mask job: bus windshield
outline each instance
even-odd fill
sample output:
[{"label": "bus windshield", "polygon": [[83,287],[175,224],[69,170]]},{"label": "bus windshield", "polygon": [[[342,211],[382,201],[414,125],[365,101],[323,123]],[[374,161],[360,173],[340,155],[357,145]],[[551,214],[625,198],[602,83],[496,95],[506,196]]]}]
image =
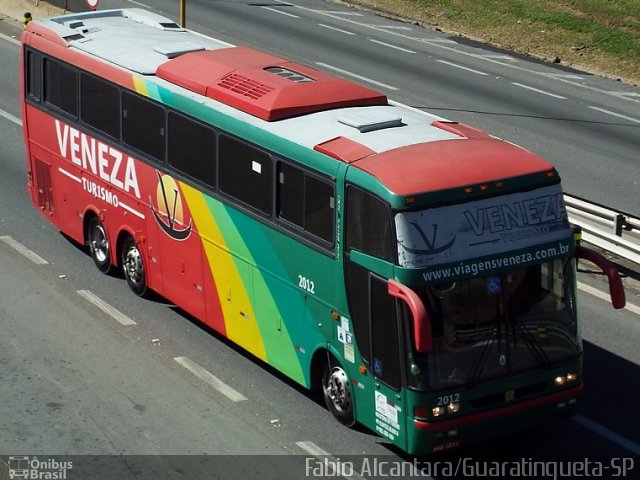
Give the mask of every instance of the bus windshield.
[{"label": "bus windshield", "polygon": [[577,357],[581,352],[575,305],[574,258],[564,258],[496,275],[472,278],[460,281],[428,286],[417,291],[430,313],[433,338],[433,350],[428,354],[413,353],[409,384],[414,388],[435,390],[473,384],[489,379],[537,368],[544,368],[565,360]]}]

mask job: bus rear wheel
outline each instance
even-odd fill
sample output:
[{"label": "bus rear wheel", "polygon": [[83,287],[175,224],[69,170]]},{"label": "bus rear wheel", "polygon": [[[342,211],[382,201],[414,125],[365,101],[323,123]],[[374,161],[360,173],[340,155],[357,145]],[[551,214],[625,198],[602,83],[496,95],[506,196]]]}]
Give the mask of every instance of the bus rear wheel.
[{"label": "bus rear wheel", "polygon": [[331,358],[327,363],[322,378],[322,384],[323,396],[328,409],[339,422],[348,427],[354,425],[355,419],[352,394],[350,381],[345,371],[335,359]]},{"label": "bus rear wheel", "polygon": [[133,239],[129,236],[123,241],[121,253],[121,263],[123,268],[123,272],[128,285],[133,292],[139,296],[143,296],[147,293],[146,273],[141,252]]},{"label": "bus rear wheel", "polygon": [[109,273],[111,267],[110,250],[110,246],[105,228],[99,218],[93,217],[89,223],[87,233],[87,238],[91,256],[97,268],[104,273]]}]

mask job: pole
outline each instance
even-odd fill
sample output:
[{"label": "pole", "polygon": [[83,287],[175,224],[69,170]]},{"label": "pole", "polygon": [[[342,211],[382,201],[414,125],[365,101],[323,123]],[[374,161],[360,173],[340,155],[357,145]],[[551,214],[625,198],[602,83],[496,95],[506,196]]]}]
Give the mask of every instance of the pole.
[{"label": "pole", "polygon": [[180,20],[179,18],[180,25],[181,27],[186,28],[186,0],[180,0],[180,9],[179,14]]}]

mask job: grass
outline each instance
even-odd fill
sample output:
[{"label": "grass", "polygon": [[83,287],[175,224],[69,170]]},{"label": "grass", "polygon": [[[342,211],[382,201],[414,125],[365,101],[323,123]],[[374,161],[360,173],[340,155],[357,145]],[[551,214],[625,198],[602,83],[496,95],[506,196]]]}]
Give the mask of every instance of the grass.
[{"label": "grass", "polygon": [[483,41],[502,48],[552,61],[557,61],[596,73],[622,79],[636,85],[640,84],[640,0],[396,0],[346,0],[347,2],[378,10],[404,18],[416,20],[423,24]]}]

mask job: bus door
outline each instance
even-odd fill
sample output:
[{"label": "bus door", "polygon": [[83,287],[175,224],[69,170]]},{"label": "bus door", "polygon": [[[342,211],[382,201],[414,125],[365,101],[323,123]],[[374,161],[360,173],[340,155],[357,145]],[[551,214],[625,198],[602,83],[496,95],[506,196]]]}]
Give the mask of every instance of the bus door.
[{"label": "bus door", "polygon": [[350,186],[347,190],[346,234],[345,263],[348,301],[355,339],[360,358],[356,363],[365,365],[367,374],[352,379],[365,388],[354,388],[357,420],[400,446],[406,445],[406,401],[403,380],[402,332],[400,326],[401,302],[389,294],[388,278],[393,274],[391,214],[390,207],[374,196],[356,187]]}]

